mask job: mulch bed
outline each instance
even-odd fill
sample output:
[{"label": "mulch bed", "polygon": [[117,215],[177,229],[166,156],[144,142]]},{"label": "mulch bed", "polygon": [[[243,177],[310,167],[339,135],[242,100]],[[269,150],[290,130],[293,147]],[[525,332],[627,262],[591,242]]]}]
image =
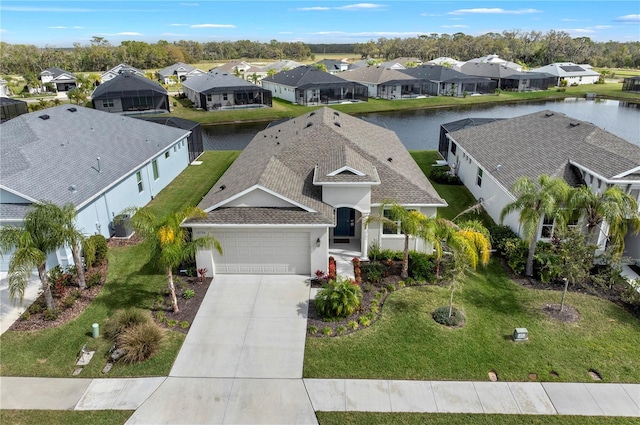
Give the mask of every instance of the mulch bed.
[{"label": "mulch bed", "polygon": [[560,310],[561,304],[545,304],[542,308],[543,312],[547,314],[551,319],[562,322],[567,323],[572,323],[580,321],[580,314],[577,309],[572,306],[565,304],[563,311]]},{"label": "mulch bed", "polygon": [[[212,281],[212,278],[206,278],[202,283],[200,278],[184,276],[174,276],[174,282],[178,304],[179,312],[175,313],[172,308],[168,287],[160,292],[158,298],[154,303],[153,311],[156,321],[163,327],[184,333],[188,333],[190,327],[197,313],[209,287]],[[186,299],[182,296],[189,289],[193,290],[195,294],[192,298]]]}]

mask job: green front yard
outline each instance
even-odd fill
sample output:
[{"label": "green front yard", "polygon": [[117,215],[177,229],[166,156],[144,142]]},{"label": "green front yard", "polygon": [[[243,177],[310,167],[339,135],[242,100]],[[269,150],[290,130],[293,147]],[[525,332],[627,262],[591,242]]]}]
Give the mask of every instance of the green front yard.
[{"label": "green front yard", "polygon": [[[151,266],[148,254],[142,246],[110,248],[109,253],[109,269],[106,283],[97,297],[78,318],[59,327],[40,331],[23,332],[7,331],[0,338],[0,374],[7,376],[29,376],[70,377],[80,350],[86,342],[87,348],[97,350],[92,362],[82,371],[80,377],[105,377],[100,373],[106,362],[105,356],[111,344],[103,338],[93,339],[91,333],[93,323],[102,324],[115,310],[130,307],[150,309],[160,290],[166,287],[166,277]],[[238,151],[206,152],[201,158],[203,165],[189,167],[149,204],[158,217],[188,205],[196,205],[238,155]],[[184,334],[170,330],[164,347],[158,355],[145,362],[125,367],[116,363],[109,373],[108,377],[136,376],[167,376],[184,339]]]}]

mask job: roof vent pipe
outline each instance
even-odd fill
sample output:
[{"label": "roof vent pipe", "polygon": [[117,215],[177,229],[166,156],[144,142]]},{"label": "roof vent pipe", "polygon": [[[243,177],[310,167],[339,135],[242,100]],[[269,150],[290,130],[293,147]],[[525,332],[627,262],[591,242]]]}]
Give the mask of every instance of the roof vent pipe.
[{"label": "roof vent pipe", "polygon": [[101,173],[100,158],[101,157],[98,157],[96,158],[97,162],[97,169],[98,173]]}]

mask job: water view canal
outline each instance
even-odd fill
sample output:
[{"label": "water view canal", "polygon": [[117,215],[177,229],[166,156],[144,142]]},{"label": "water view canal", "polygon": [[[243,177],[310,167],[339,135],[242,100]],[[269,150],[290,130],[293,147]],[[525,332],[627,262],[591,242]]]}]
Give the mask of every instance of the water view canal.
[{"label": "water view canal", "polygon": [[[437,150],[441,124],[466,118],[509,118],[548,109],[557,112],[561,112],[574,118],[592,123],[630,142],[640,146],[640,105],[612,100],[589,100],[572,98],[563,100],[521,103],[513,104],[481,105],[436,109],[427,109],[378,113],[359,115],[369,121],[388,128],[396,133],[408,150]],[[237,124],[203,126],[204,150],[242,150],[258,132],[266,127],[266,123],[235,123]]]}]

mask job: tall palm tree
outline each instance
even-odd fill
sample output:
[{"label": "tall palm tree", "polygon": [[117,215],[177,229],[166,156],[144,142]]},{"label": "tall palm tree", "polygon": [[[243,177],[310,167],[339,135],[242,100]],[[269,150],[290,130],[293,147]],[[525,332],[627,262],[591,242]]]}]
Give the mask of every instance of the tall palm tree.
[{"label": "tall palm tree", "polygon": [[[420,212],[415,210],[410,210],[396,203],[383,203],[380,207],[380,216],[370,215],[364,221],[366,227],[372,222],[378,222],[395,230],[399,229],[404,236],[404,244],[401,274],[401,278],[408,278],[408,272],[409,241],[411,237],[419,237],[435,246],[438,245],[436,237],[435,226],[435,220],[429,218]],[[388,211],[388,216],[383,215],[385,211]]]},{"label": "tall palm tree", "polygon": [[543,174],[535,182],[526,176],[518,179],[512,188],[512,193],[516,196],[516,200],[508,204],[502,209],[500,217],[501,223],[508,214],[519,210],[519,222],[522,227],[524,239],[530,242],[525,271],[527,276],[533,276],[533,263],[536,246],[538,239],[538,231],[542,220],[546,217],[552,217],[558,226],[563,227],[566,222],[566,211],[561,208],[567,200],[570,190],[568,184],[560,178],[553,178]]},{"label": "tall palm tree", "polygon": [[52,203],[43,202],[38,204],[34,204],[34,208],[26,214],[22,227],[12,226],[5,226],[0,229],[0,252],[5,253],[14,249],[12,257],[9,263],[9,292],[12,299],[19,297],[21,303],[30,276],[33,269],[37,269],[46,303],[47,309],[53,311],[55,306],[47,274],[46,261],[48,253],[65,244],[64,232],[61,224],[64,220],[64,213],[60,207]]},{"label": "tall palm tree", "polygon": [[581,186],[571,191],[568,203],[568,207],[572,210],[580,213],[586,223],[588,241],[592,243],[598,243],[600,234],[604,234],[608,239],[615,255],[621,255],[625,247],[624,239],[630,226],[635,233],[640,232],[640,215],[638,211],[638,204],[636,200],[617,186],[613,186],[600,193],[595,193],[586,186]]},{"label": "tall palm tree", "polygon": [[186,260],[193,260],[198,250],[214,248],[222,255],[222,248],[218,240],[211,236],[207,236],[192,240],[190,233],[187,228],[181,227],[181,223],[186,219],[190,218],[205,217],[206,215],[201,209],[194,207],[189,207],[177,212],[172,213],[161,219],[155,216],[151,209],[147,207],[135,209],[131,222],[134,229],[143,236],[159,269],[166,272],[168,286],[174,312],[179,312],[173,279],[173,270]]},{"label": "tall palm tree", "polygon": [[76,269],[78,284],[80,289],[82,290],[86,288],[86,282],[83,263],[80,254],[81,248],[85,243],[90,243],[80,230],[75,225],[75,220],[77,215],[77,211],[74,205],[70,203],[61,207],[62,217],[62,222],[60,223],[62,227],[62,236],[69,247],[70,248]]}]

